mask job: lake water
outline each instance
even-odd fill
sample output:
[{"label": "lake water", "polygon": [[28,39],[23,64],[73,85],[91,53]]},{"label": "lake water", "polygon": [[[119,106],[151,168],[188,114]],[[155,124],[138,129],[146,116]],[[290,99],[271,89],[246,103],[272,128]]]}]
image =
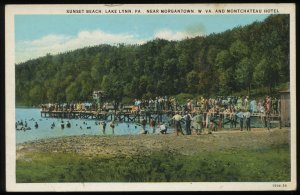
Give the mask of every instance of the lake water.
[{"label": "lake water", "polygon": [[[95,124],[101,122],[97,120],[79,119],[63,119],[65,126],[64,130],[60,127],[61,119],[53,118],[47,118],[41,117],[40,109],[28,108],[16,108],[16,122],[22,120],[24,125],[26,120],[27,126],[31,128],[31,130],[24,131],[20,130],[16,131],[16,142],[19,143],[45,138],[60,137],[64,136],[79,135],[103,135],[102,126],[103,125]],[[138,124],[134,123],[119,123],[115,123],[114,135],[120,135],[139,134],[142,129]],[[113,135],[112,128],[109,126],[110,122],[107,122],[105,134],[108,135]],[[71,128],[66,128],[66,122],[69,121],[71,125]],[[150,131],[150,126],[147,124],[146,129]],[[38,128],[35,128],[35,123],[38,122]],[[54,123],[56,127],[51,128],[52,123]],[[90,126],[90,129],[86,128]]]},{"label": "lake water", "polygon": [[[102,125],[96,124],[100,122],[96,120],[80,119],[63,119],[65,126],[64,130],[60,127],[61,119],[55,118],[43,118],[40,113],[40,109],[32,108],[16,108],[16,122],[22,120],[24,124],[27,121],[27,126],[31,128],[31,130],[24,131],[20,130],[16,130],[16,142],[19,143],[41,139],[48,138],[58,137],[76,135],[103,135]],[[116,122],[114,132],[113,134],[111,127],[109,125],[110,122],[107,122],[106,129],[106,135],[128,135],[140,134],[142,130],[141,126],[136,123],[121,122],[121,123]],[[263,127],[263,122],[258,119],[251,119],[251,127]],[[69,121],[71,125],[71,128],[66,128],[66,122]],[[152,130],[148,124],[145,129],[152,133]],[[169,127],[167,132],[172,132],[174,128]],[[36,121],[38,124],[38,128],[34,128]],[[54,123],[56,127],[51,128],[52,123]],[[229,128],[229,124],[225,124],[225,128]],[[167,118],[163,118],[163,120],[168,120]],[[239,124],[236,125],[239,127]],[[90,127],[89,129],[86,127]]]}]

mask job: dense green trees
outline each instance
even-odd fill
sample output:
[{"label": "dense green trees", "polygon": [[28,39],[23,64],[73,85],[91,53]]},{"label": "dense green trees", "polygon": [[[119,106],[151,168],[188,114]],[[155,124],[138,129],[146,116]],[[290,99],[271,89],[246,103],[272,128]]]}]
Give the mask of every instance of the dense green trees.
[{"label": "dense green trees", "polygon": [[90,100],[93,90],[105,90],[107,99],[118,102],[123,99],[144,98],[167,95],[176,95],[181,93],[208,96],[219,95],[227,95],[240,91],[247,91],[251,94],[251,89],[266,86],[271,90],[281,84],[289,81],[289,15],[272,15],[262,22],[256,22],[250,25],[235,28],[218,34],[214,34],[204,37],[198,37],[177,41],[169,41],[158,39],[153,40],[141,45],[125,45],[121,44],[116,46],[102,45],[80,49],[53,56],[49,54],[40,58],[16,65],[16,104],[35,105],[45,102],[85,101]]}]

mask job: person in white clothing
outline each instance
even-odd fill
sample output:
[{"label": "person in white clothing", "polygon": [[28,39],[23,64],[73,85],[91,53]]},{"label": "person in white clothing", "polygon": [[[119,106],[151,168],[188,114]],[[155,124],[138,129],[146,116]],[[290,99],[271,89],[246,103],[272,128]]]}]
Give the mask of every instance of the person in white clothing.
[{"label": "person in white clothing", "polygon": [[159,126],[160,132],[162,134],[166,134],[167,132],[167,128],[165,124],[163,123],[162,122]]}]

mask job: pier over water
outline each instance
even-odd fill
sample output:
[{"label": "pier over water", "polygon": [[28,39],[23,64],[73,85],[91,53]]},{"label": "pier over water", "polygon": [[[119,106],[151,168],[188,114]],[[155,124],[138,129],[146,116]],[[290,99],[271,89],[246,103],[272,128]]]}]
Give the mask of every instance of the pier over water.
[{"label": "pier over water", "polygon": [[[129,122],[139,122],[144,118],[148,123],[152,119],[159,123],[160,122],[170,122],[172,117],[176,113],[181,115],[185,115],[185,111],[181,111],[163,110],[159,111],[147,110],[135,110],[135,107],[131,106],[125,106],[121,109],[116,110],[112,107],[105,110],[100,111],[90,110],[69,110],[59,111],[41,110],[41,117],[50,118],[73,119],[79,119],[102,120],[108,121]],[[196,106],[195,111],[191,112],[191,114],[193,117],[200,113],[203,114],[204,118],[203,122],[207,123],[209,119],[209,123],[214,123],[216,127],[220,128],[224,128],[226,124],[233,124],[235,127],[238,123],[238,121],[234,114],[225,112],[200,112]],[[255,118],[260,120],[264,122],[266,127],[271,127],[272,124],[277,124],[281,129],[281,119],[280,114],[271,114],[267,115],[264,113],[251,113],[251,119]]]}]

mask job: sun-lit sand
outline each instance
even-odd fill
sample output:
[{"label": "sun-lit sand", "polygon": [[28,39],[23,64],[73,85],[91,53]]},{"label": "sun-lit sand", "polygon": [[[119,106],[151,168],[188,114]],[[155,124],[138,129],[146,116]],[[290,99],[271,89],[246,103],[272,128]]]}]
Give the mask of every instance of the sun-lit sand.
[{"label": "sun-lit sand", "polygon": [[193,134],[191,135],[178,135],[171,133],[164,135],[158,134],[136,135],[110,136],[112,135],[104,136],[86,135],[55,138],[33,141],[17,145],[17,159],[23,157],[27,152],[58,153],[77,153],[81,155],[91,156],[96,156],[100,155],[110,157],[123,155],[128,156],[141,153],[144,154],[149,154],[155,151],[161,151],[174,152],[189,155],[200,153],[203,151],[209,151],[236,148],[254,148],[252,149],[258,148],[284,144],[290,143],[290,139],[289,128],[277,128],[269,129],[257,128],[250,131],[241,131],[238,129],[213,131],[211,134],[205,131],[200,135]]}]

